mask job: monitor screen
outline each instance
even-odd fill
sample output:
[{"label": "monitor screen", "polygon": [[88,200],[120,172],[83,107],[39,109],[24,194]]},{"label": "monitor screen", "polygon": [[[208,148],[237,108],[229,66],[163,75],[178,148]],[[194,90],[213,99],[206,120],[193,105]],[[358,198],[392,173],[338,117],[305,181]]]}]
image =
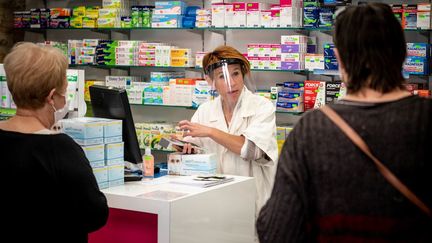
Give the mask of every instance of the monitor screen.
[{"label": "monitor screen", "polygon": [[133,163],[142,163],[142,157],[138,142],[134,123],[127,95],[126,90],[117,88],[97,85],[94,85],[89,88],[93,112],[95,117],[123,120],[123,127],[124,155],[125,161]]}]

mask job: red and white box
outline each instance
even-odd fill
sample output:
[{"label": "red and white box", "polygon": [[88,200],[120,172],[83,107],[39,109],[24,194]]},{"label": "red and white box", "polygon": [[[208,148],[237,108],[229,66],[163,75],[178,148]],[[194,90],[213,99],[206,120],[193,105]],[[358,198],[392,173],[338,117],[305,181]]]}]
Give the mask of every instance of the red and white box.
[{"label": "red and white box", "polygon": [[244,2],[234,2],[233,5],[233,10],[234,14],[233,21],[233,27],[246,27],[247,23],[246,18],[246,3]]},{"label": "red and white box", "polygon": [[325,82],[323,81],[318,81],[306,80],[304,83],[304,109],[305,111],[313,109],[319,108],[325,105]]}]

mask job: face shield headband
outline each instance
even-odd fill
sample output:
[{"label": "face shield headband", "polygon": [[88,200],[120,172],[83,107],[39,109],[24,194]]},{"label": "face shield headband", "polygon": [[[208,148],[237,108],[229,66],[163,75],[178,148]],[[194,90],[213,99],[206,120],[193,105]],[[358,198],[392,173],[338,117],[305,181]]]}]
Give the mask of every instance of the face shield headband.
[{"label": "face shield headband", "polygon": [[212,72],[218,68],[225,66],[227,66],[233,64],[238,64],[241,66],[242,70],[244,69],[243,65],[243,61],[239,59],[235,58],[225,58],[227,59],[223,59],[218,62],[212,64],[207,67],[204,71],[205,74],[209,76],[211,76]]}]

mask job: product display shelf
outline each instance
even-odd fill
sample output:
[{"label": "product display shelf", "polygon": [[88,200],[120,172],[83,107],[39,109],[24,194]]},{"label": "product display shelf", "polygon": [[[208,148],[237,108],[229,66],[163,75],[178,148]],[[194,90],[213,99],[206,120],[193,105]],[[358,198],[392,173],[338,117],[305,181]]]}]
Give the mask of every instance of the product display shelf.
[{"label": "product display shelf", "polygon": [[[170,108],[176,108],[185,109],[196,110],[197,108],[198,107],[184,106],[178,106],[164,105],[160,105],[142,104],[131,104],[131,106],[136,106],[153,107]],[[276,111],[276,113],[283,114],[297,115],[301,115],[305,112],[298,112],[280,111]]]},{"label": "product display shelf", "polygon": [[281,114],[288,114],[296,116],[300,116],[304,114],[304,112],[298,112],[282,111],[276,111],[276,113]]},{"label": "product display shelf", "polygon": [[[70,69],[71,68],[75,68],[91,67],[105,69],[124,69],[135,68],[156,69],[158,68],[163,69],[185,69],[191,71],[201,72],[203,68],[195,67],[184,67],[162,66],[149,66],[127,65],[104,65],[82,64],[69,64]],[[265,69],[251,69],[251,71],[256,72],[283,72],[294,73],[303,74],[312,73],[312,71],[304,70],[295,70]]]},{"label": "product display shelf", "polygon": [[126,70],[130,68],[139,68],[158,69],[156,68],[165,69],[183,69],[181,70],[187,69],[192,71],[195,70],[199,71],[201,70],[193,67],[182,67],[162,66],[148,66],[128,65],[105,65],[85,64],[69,64],[69,67],[72,68],[78,68],[91,67],[105,69],[124,69]]},{"label": "product display shelf", "polygon": [[197,109],[196,107],[186,106],[167,105],[163,105],[149,104],[130,104],[133,106],[144,106],[155,107],[172,108],[178,108],[191,109],[195,109],[193,110]]},{"label": "product display shelf", "polygon": [[[200,72],[203,70],[199,67],[184,67],[162,66],[148,66],[128,65],[130,66],[124,65],[104,65],[82,64],[69,64],[69,67],[74,68],[92,67],[96,68],[107,69],[124,69],[126,70],[130,68],[134,68],[157,69],[157,68],[164,69],[169,69],[184,70]],[[336,70],[316,69],[312,70],[292,70],[270,69],[255,69],[251,68],[251,72],[282,72],[299,74],[303,75],[312,74],[316,75],[333,76],[338,76],[340,71]],[[428,77],[431,75],[425,74],[415,74],[403,73],[405,78],[409,78],[410,76],[421,77]]]},{"label": "product display shelf", "polygon": [[[39,32],[47,30],[82,30],[105,31],[118,31],[141,30],[211,30],[271,30],[282,30],[305,31],[322,31],[324,32],[333,31],[333,27],[166,27],[162,28],[144,27],[128,27],[124,28],[118,27],[113,27],[111,28],[16,28],[14,30]],[[423,32],[427,33],[432,31],[431,29],[404,29],[405,32]]]},{"label": "product display shelf", "polygon": [[[311,73],[315,75],[336,76],[338,76],[340,75],[338,70],[331,70],[319,69],[315,69],[312,71],[305,71]],[[411,77],[411,76],[416,77],[428,77],[431,75],[425,74],[412,74],[404,72],[403,71],[403,76],[407,79]]]}]

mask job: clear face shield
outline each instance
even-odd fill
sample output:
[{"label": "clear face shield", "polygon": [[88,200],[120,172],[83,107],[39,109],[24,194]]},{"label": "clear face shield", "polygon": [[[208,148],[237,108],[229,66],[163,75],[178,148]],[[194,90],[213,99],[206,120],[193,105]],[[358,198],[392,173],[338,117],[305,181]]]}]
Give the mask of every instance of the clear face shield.
[{"label": "clear face shield", "polygon": [[226,107],[224,108],[234,109],[236,105],[244,91],[244,86],[252,92],[255,92],[255,85],[251,80],[249,74],[243,75],[246,71],[243,61],[239,59],[233,58],[226,58],[228,59],[223,59],[216,63],[214,63],[208,66],[205,71],[206,79],[212,87],[212,93],[213,98],[217,95],[221,96],[222,104]]}]

